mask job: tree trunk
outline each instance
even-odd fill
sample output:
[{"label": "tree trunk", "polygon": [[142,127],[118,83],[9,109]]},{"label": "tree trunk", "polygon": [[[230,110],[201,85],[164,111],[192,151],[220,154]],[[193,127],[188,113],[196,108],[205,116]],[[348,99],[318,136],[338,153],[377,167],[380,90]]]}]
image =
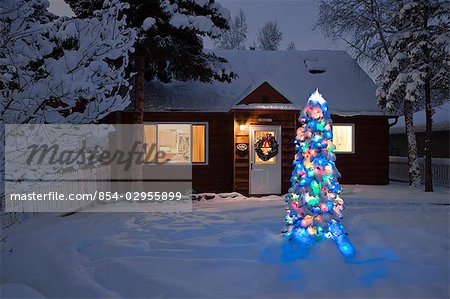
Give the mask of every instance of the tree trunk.
[{"label": "tree trunk", "polygon": [[425,158],[425,162],[424,166],[425,174],[425,192],[433,192],[432,169],[432,117],[431,94],[431,90],[430,81],[428,77],[425,82],[425,107],[426,121],[425,144],[424,152]]},{"label": "tree trunk", "polygon": [[[424,55],[427,68],[426,74],[427,73],[424,84],[425,100],[426,131],[425,134],[425,149],[424,147],[425,162],[424,167],[425,175],[424,179],[425,183],[425,192],[433,192],[432,169],[432,116],[431,95],[431,91],[430,60],[430,48],[428,42],[424,47]],[[424,18],[423,29],[429,32],[429,28],[428,24],[430,16],[429,14],[430,4],[429,2],[424,2]]]},{"label": "tree trunk", "polygon": [[404,106],[405,126],[407,139],[408,149],[408,157],[409,179],[409,183],[411,187],[419,188],[420,184],[420,171],[418,158],[417,151],[417,147],[416,136],[413,125],[413,103],[409,101],[405,101]]},{"label": "tree trunk", "polygon": [[145,66],[145,59],[143,53],[136,48],[135,57],[135,66],[137,74],[136,73],[135,82],[134,107],[134,124],[143,124],[144,118],[144,90],[145,80],[144,76]]},{"label": "tree trunk", "polygon": [[[145,59],[143,51],[139,51],[139,47],[136,47],[135,58],[135,69],[136,73],[134,91],[134,116],[133,139],[133,144],[137,144],[136,149],[140,151],[144,151],[143,142],[143,133],[144,111],[145,107],[144,96],[145,96],[144,91],[145,80],[144,76],[145,64]],[[143,192],[143,182],[142,161],[136,161],[133,163],[132,174],[132,188],[132,192]],[[135,156],[136,159],[140,158]]]}]

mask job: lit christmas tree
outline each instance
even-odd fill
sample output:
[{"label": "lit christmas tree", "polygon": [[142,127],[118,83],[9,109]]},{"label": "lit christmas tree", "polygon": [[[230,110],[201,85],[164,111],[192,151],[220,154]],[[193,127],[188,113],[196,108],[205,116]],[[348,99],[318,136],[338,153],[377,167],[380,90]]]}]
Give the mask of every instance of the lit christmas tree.
[{"label": "lit christmas tree", "polygon": [[294,168],[291,179],[292,185],[285,198],[288,203],[287,214],[285,218],[287,227],[284,235],[290,239],[305,245],[312,245],[327,239],[333,239],[344,256],[353,256],[354,248],[347,236],[340,220],[343,216],[344,202],[339,195],[342,189],[337,180],[340,176],[335,164],[336,157],[334,153],[336,148],[332,141],[333,136],[330,116],[327,103],[317,89],[310,97],[299,119],[302,125],[297,131],[295,142],[295,153]]}]

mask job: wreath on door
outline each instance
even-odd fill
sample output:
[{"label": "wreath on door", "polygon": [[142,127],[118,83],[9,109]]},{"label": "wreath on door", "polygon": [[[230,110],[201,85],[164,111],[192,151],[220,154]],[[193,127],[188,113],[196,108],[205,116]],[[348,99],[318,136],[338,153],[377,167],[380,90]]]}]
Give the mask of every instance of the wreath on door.
[{"label": "wreath on door", "polygon": [[[256,153],[261,160],[266,161],[267,161],[274,157],[278,154],[278,148],[279,146],[275,138],[272,134],[268,133],[267,133],[258,138],[259,139],[255,142],[254,147]],[[264,148],[270,148],[270,150],[266,152],[263,151]]]}]

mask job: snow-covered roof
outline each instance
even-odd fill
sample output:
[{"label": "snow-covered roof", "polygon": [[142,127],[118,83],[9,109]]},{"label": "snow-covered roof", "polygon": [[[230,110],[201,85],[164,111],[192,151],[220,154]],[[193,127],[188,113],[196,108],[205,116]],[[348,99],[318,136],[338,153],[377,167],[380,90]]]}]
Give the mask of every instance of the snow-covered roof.
[{"label": "snow-covered roof", "polygon": [[[432,118],[433,119],[432,128],[433,131],[443,131],[450,130],[450,101],[441,105],[435,107],[435,113]],[[425,111],[418,111],[413,114],[413,118],[414,128],[416,132],[425,132]],[[397,124],[390,128],[390,134],[401,134],[405,133],[405,129],[404,116],[399,117]]]},{"label": "snow-covered roof", "polygon": [[239,51],[215,50],[216,55],[227,58],[230,67],[239,77],[230,83],[204,83],[192,81],[186,82],[173,82],[165,84],[155,80],[146,83],[146,111],[193,111],[226,112],[232,109],[273,109],[277,106],[273,104],[251,105],[236,105],[242,99],[261,84],[267,82],[293,103],[281,105],[278,109],[291,109],[300,110],[305,106],[309,95],[318,88],[320,92],[328,102],[332,114],[355,115],[359,114],[372,115],[384,114],[377,106],[375,92],[376,87],[372,80],[348,54],[344,51],[315,50],[307,51]]}]

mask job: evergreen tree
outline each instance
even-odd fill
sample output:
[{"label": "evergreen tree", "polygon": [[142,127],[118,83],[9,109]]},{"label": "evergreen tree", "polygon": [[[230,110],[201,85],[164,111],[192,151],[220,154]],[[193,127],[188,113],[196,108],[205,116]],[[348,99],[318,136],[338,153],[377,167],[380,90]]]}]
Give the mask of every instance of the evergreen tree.
[{"label": "evergreen tree", "polygon": [[245,13],[241,9],[238,15],[234,18],[230,25],[230,29],[225,31],[215,44],[218,49],[225,49],[230,50],[234,49],[239,50],[245,50],[245,46],[247,37],[248,30]]},{"label": "evergreen tree", "polygon": [[277,22],[273,21],[275,22],[268,22],[264,24],[264,25],[259,32],[257,38],[258,44],[258,48],[261,50],[270,51],[274,51],[278,50],[279,46],[280,43],[282,39],[282,35],[283,35],[278,26]]},{"label": "evergreen tree", "polygon": [[[135,88],[135,123],[143,123],[144,101],[144,88],[145,80],[157,79],[163,82],[174,80],[186,81],[191,80],[198,80],[204,82],[210,82],[214,80],[223,81],[230,81],[236,76],[225,67],[226,60],[212,53],[203,51],[203,42],[201,37],[205,36],[215,39],[221,36],[222,31],[229,28],[229,11],[213,0],[208,1],[200,0],[172,0],[168,1],[158,0],[134,0],[129,2],[129,8],[124,11],[128,26],[137,29],[138,38],[135,47],[136,51],[134,57],[134,71],[137,72]],[[103,0],[66,0],[77,16],[89,16],[102,5]]]},{"label": "evergreen tree", "polygon": [[317,89],[310,97],[298,120],[303,124],[297,131],[295,142],[296,155],[293,163],[294,167],[291,179],[292,185],[285,198],[288,203],[287,214],[285,218],[287,227],[285,231],[285,236],[304,245],[311,245],[329,238],[334,240],[343,255],[350,256],[354,254],[353,246],[347,237],[343,226],[339,220],[343,217],[344,201],[339,195],[342,189],[338,182],[340,175],[335,165],[336,156],[333,152],[336,148],[332,141],[332,134],[331,121],[327,103]]},{"label": "evergreen tree", "polygon": [[[408,139],[416,139],[412,136],[414,132],[409,129],[413,126],[412,109],[425,106],[426,122],[425,151],[425,191],[433,191],[431,163],[432,103],[439,103],[447,99],[450,86],[450,76],[449,72],[450,62],[450,25],[449,21],[450,11],[448,1],[440,0],[412,0],[403,2],[401,8],[396,16],[396,21],[398,30],[390,40],[390,48],[395,49],[396,54],[383,72],[381,85],[377,92],[380,105],[393,111],[397,110],[399,106],[405,105],[405,120]],[[416,184],[420,184],[418,174]]]}]

